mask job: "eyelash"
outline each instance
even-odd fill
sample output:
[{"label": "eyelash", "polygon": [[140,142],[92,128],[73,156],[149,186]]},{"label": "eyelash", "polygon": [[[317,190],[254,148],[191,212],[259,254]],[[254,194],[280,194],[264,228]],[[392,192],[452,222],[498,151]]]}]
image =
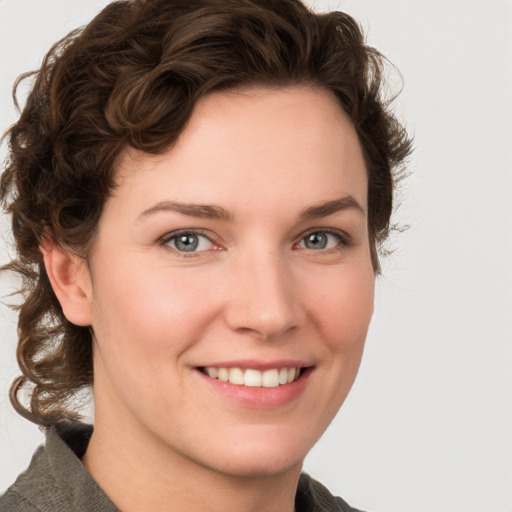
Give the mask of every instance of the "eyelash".
[{"label": "eyelash", "polygon": [[[183,229],[168,233],[159,239],[159,243],[162,247],[166,248],[181,257],[187,258],[196,257],[203,253],[209,251],[190,251],[192,252],[181,251],[170,246],[169,244],[180,236],[186,235],[201,236],[207,239],[212,245],[217,246],[216,242],[212,240],[212,236],[209,232],[198,229]],[[219,250],[218,248],[214,250]]]},{"label": "eyelash", "polygon": [[[339,242],[336,246],[328,249],[318,250],[318,252],[328,253],[338,251],[342,249],[350,247],[353,245],[353,241],[349,235],[343,231],[331,228],[313,228],[302,234],[300,240],[293,246],[296,247],[301,243],[309,236],[315,234],[326,234],[334,236]],[[314,252],[316,252],[312,249],[308,249]]]},{"label": "eyelash", "polygon": [[[189,258],[199,256],[200,254],[209,251],[195,251],[187,252],[176,249],[169,246],[172,241],[183,235],[192,235],[205,237],[212,244],[216,246],[216,242],[212,238],[211,233],[198,229],[183,229],[168,233],[159,239],[159,245],[167,248],[181,257]],[[317,251],[308,249],[313,252],[334,252],[352,246],[353,242],[350,236],[344,232],[336,229],[328,228],[316,228],[309,230],[301,236],[298,242],[293,245],[294,249],[302,249],[298,247],[308,236],[315,234],[326,234],[334,236],[339,242],[336,246],[328,249],[321,249]],[[222,250],[217,246],[217,250]]]}]

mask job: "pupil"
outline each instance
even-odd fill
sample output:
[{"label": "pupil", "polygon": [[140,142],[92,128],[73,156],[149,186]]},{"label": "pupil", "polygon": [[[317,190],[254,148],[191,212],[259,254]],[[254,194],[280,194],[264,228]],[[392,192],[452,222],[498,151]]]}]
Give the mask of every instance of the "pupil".
[{"label": "pupil", "polygon": [[177,238],[175,243],[178,250],[186,252],[192,252],[197,248],[198,244],[198,237],[193,235],[182,235]]},{"label": "pupil", "polygon": [[327,238],[325,235],[318,233],[314,233],[309,235],[306,237],[306,245],[308,248],[315,249],[322,249],[326,247],[327,243]]}]

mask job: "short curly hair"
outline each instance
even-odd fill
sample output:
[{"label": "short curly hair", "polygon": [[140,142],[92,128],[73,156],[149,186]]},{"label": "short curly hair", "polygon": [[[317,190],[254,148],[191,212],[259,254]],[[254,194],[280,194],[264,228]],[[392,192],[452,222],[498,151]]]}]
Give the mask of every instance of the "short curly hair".
[{"label": "short curly hair", "polygon": [[[315,14],[298,0],[122,0],[111,3],[83,29],[72,32],[52,47],[38,72],[22,75],[14,87],[29,76],[36,80],[18,121],[4,135],[10,147],[0,184],[0,200],[11,217],[17,257],[2,268],[21,274],[23,302],[19,307],[17,359],[22,373],[11,386],[11,402],[20,415],[47,427],[64,417],[79,417],[67,404],[77,391],[93,383],[92,336],[90,329],[72,324],[66,318],[49,282],[39,247],[48,236],[58,244],[71,247],[87,258],[106,198],[115,186],[116,161],[128,146],[152,154],[164,152],[179,136],[199,99],[212,92],[256,85],[271,86],[312,85],[332,92],[351,119],[359,137],[368,173],[368,221],[372,261],[376,274],[379,270],[378,249],[389,233],[395,183],[411,147],[407,133],[391,111],[383,90],[383,76],[386,62],[380,53],[366,44],[360,26],[346,13]],[[31,402],[25,406],[19,396],[26,388]]]}]

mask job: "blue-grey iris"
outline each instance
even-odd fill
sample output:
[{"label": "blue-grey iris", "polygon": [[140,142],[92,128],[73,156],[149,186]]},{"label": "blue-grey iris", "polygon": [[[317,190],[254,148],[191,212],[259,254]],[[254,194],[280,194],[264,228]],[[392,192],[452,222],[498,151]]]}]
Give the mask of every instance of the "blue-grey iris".
[{"label": "blue-grey iris", "polygon": [[199,244],[199,240],[198,236],[191,234],[181,235],[177,236],[175,240],[175,244],[176,248],[180,251],[187,252],[192,252],[196,250]]},{"label": "blue-grey iris", "polygon": [[327,246],[328,240],[327,234],[323,233],[313,233],[305,237],[304,242],[305,246],[309,249],[323,249]]}]

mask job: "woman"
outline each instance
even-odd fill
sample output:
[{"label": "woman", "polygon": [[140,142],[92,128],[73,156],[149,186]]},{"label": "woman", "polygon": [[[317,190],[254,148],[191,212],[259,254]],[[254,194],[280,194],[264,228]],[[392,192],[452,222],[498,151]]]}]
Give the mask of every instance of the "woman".
[{"label": "woman", "polygon": [[[1,196],[12,218],[18,257],[7,267],[23,274],[25,301],[20,309],[18,357],[23,375],[14,382],[10,395],[17,412],[48,430],[46,446],[38,450],[29,468],[0,500],[0,510],[153,510],[269,511],[354,510],[301,471],[303,459],[339,410],[355,378],[373,308],[374,277],[379,271],[378,248],[388,235],[394,178],[410,147],[406,133],[387,108],[381,93],[382,57],[366,45],[357,24],[345,13],[314,14],[297,1],[213,0],[136,0],[111,3],[83,31],[72,34],[55,46],[44,61],[21,117],[9,132],[10,160],[1,180]],[[93,387],[95,406],[94,432],[68,406],[75,393],[88,385]],[[28,388],[31,402],[25,407],[19,395]]]}]

